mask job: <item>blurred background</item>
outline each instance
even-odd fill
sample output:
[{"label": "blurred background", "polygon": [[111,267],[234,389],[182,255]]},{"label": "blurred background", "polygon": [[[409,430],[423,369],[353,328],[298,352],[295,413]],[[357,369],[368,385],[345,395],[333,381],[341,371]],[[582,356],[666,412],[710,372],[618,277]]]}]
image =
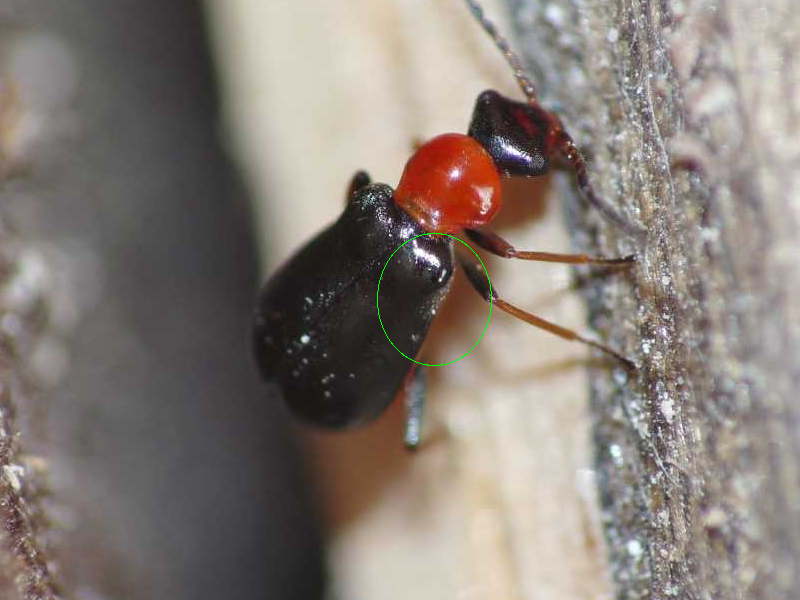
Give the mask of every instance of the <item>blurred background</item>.
[{"label": "blurred background", "polygon": [[[4,182],[0,216],[5,233],[0,322],[12,359],[3,367],[15,416],[11,435],[20,481],[8,489],[28,507],[28,536],[48,562],[45,572],[13,560],[0,562],[0,592],[13,599],[20,576],[53,580],[78,598],[365,598],[604,597],[608,590],[587,447],[584,380],[576,369],[584,351],[499,317],[475,356],[432,376],[428,449],[412,458],[402,450],[400,406],[366,430],[340,435],[295,430],[278,398],[267,397],[253,369],[248,343],[249,320],[257,287],[271,269],[339,212],[349,177],[364,167],[378,180],[394,185],[415,141],[448,131],[465,131],[476,95],[487,87],[517,94],[507,68],[458,0],[228,1],[74,0],[68,3],[19,0],[3,9],[1,137]],[[567,268],[491,263],[492,274],[508,296],[567,326],[581,323],[580,305],[562,294],[570,282]],[[516,192],[526,201],[509,207],[498,227],[519,246],[567,252],[559,208],[543,202],[548,181]],[[426,350],[436,362],[457,356],[478,336],[486,306],[458,287]],[[503,24],[501,4],[486,1],[487,11]],[[519,410],[537,416],[521,422]]]},{"label": "blurred background", "polygon": [[65,588],[87,598],[321,598],[323,573],[318,525],[307,498],[304,471],[280,403],[266,401],[250,361],[248,327],[259,274],[252,211],[239,176],[222,147],[218,94],[202,5],[196,2],[81,1],[65,3],[25,2],[4,13],[3,81],[8,99],[2,215],[16,237],[24,280],[8,284],[39,290],[40,306],[31,312],[31,363],[23,366],[40,389],[20,398],[21,450],[46,459],[52,491],[43,501],[57,523],[51,544]]}]

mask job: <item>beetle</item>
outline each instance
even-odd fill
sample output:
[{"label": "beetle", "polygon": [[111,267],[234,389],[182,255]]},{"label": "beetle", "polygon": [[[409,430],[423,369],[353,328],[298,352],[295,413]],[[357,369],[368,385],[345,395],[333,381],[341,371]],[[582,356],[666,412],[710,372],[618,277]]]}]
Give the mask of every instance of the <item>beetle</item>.
[{"label": "beetle", "polygon": [[[454,270],[461,266],[474,290],[502,311],[566,339],[582,342],[611,355],[630,370],[635,366],[612,348],[538,317],[505,301],[489,283],[479,259],[456,251],[451,237],[426,233],[463,234],[482,249],[505,258],[629,268],[635,257],[610,258],[519,250],[486,227],[501,208],[500,180],[508,176],[537,177],[549,172],[551,160],[559,157],[573,168],[581,195],[623,230],[635,234],[639,232],[593,192],[584,159],[557,116],[540,106],[533,86],[514,53],[474,0],[465,0],[472,13],[508,61],[527,101],[515,101],[489,89],[478,96],[467,133],[441,134],[419,147],[408,161],[396,188],[373,182],[363,170],[355,174],[348,189],[346,206],[339,219],[307,243],[266,282],[258,297],[253,329],[254,353],[263,378],[275,386],[294,414],[306,422],[333,429],[354,427],[376,419],[401,391],[406,393],[407,410],[405,442],[410,449],[419,445],[424,398],[424,368],[400,355],[416,358],[434,317],[448,291]],[[384,330],[392,333],[393,348],[386,338],[375,309],[376,291],[382,268],[391,255],[393,259],[380,284]]]}]

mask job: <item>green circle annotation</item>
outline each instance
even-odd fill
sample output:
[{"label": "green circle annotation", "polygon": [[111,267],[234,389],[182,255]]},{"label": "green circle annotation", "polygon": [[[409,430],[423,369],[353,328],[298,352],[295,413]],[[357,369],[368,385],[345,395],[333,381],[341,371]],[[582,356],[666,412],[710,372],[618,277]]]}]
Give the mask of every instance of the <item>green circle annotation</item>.
[{"label": "green circle annotation", "polygon": [[[378,282],[376,294],[376,305],[379,323],[384,334],[389,342],[395,350],[408,360],[419,365],[432,367],[437,366],[446,366],[457,362],[469,356],[475,349],[482,340],[489,326],[491,320],[493,309],[493,298],[491,281],[486,267],[480,255],[465,241],[453,235],[445,233],[423,233],[408,239],[391,253],[381,270]],[[404,246],[415,239],[424,236],[431,236],[433,235],[440,235],[450,237],[468,248],[476,257],[480,263],[486,276],[489,289],[489,306],[488,315],[484,326],[478,338],[467,351],[457,358],[443,363],[426,363],[418,361],[402,352],[394,343],[387,332],[382,320],[381,316],[379,296],[381,284],[387,267],[396,253]]]}]

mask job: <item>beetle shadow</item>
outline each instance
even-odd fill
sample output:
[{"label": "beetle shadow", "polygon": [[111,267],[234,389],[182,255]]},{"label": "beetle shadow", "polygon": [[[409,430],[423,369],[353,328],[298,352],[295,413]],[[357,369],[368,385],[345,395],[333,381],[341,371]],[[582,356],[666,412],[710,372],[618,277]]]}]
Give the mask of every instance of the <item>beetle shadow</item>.
[{"label": "beetle shadow", "polygon": [[407,450],[402,442],[405,423],[405,408],[403,398],[399,395],[376,421],[366,426],[342,432],[333,432],[316,429],[304,429],[302,437],[305,442],[315,487],[315,500],[320,508],[328,534],[332,534],[356,519],[378,501],[389,484],[398,479],[408,470],[415,455]]}]

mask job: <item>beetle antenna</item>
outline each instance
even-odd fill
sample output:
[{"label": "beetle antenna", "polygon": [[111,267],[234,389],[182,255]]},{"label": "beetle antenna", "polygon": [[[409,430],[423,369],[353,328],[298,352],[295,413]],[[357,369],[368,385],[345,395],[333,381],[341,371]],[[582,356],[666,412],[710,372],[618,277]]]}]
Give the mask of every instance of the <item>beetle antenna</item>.
[{"label": "beetle antenna", "polygon": [[533,83],[522,65],[518,55],[512,50],[506,38],[501,35],[492,21],[487,18],[481,5],[475,0],[465,0],[468,7],[475,18],[484,30],[491,38],[496,46],[502,53],[511,68],[519,86],[531,104],[537,104],[538,102],[536,90]]}]

